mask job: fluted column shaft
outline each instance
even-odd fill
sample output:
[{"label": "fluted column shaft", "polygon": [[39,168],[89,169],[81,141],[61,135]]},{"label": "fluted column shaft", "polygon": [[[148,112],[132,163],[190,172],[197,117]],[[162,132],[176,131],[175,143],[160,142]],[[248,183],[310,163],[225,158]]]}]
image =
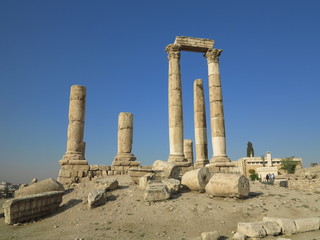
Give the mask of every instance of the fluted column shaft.
[{"label": "fluted column shaft", "polygon": [[213,156],[210,161],[213,162],[223,162],[230,161],[226,153],[226,141],[224,115],[222,93],[220,76],[219,65],[219,57],[222,51],[221,49],[210,49],[206,52],[205,57],[207,58],[208,68],[209,95],[210,104],[210,108],[211,128],[212,138]]},{"label": "fluted column shaft", "polygon": [[166,51],[168,54],[169,65],[168,88],[168,97],[169,119],[169,135],[170,153],[168,161],[173,162],[179,162],[186,161],[184,156],[183,141],[183,122],[182,93],[182,89],[180,69],[180,46],[176,44],[171,44],[167,46]]},{"label": "fluted column shaft", "polygon": [[210,162],[208,160],[207,135],[206,118],[205,106],[204,95],[203,84],[202,79],[196,79],[194,82],[194,122],[195,134],[196,156],[196,160],[195,167],[203,167]]},{"label": "fluted column shaft", "polygon": [[87,164],[87,162],[84,155],[85,151],[85,142],[83,141],[84,131],[85,112],[86,94],[86,87],[78,85],[73,85],[70,92],[69,113],[68,137],[67,144],[67,150],[60,163],[63,164]]}]

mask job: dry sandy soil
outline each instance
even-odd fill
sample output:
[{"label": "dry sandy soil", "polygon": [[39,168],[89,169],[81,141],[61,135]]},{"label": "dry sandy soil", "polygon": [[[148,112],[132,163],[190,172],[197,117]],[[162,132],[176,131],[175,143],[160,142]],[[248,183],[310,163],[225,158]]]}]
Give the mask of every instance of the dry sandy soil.
[{"label": "dry sandy soil", "polygon": [[[148,204],[143,200],[143,191],[133,184],[128,176],[116,176],[120,185],[119,189],[109,192],[109,200],[105,205],[90,210],[87,206],[87,195],[94,187],[93,182],[83,183],[69,190],[65,196],[58,212],[41,219],[15,226],[6,225],[4,221],[3,210],[0,210],[0,240],[13,239],[65,240],[126,239],[172,239],[176,240],[189,239],[198,239],[202,232],[213,231],[219,231],[223,239],[229,239],[233,236],[232,231],[236,231],[238,222],[261,221],[264,216],[292,218],[315,217],[320,216],[320,194],[301,192],[275,186],[262,184],[258,182],[251,183],[250,195],[247,199],[225,198],[211,198],[204,193],[184,191],[167,201]],[[296,240],[320,240],[320,231],[288,236],[280,236]],[[264,240],[276,239],[279,237],[269,237]]]}]

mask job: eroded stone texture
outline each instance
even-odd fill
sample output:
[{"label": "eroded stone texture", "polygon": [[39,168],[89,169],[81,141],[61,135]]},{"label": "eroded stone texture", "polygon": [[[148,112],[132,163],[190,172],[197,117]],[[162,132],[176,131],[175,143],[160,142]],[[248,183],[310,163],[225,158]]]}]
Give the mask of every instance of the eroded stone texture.
[{"label": "eroded stone texture", "polygon": [[213,48],[214,44],[214,40],[209,39],[197,38],[182,36],[177,36],[174,43],[180,45],[182,51],[201,52],[205,53],[207,50]]},{"label": "eroded stone texture", "polygon": [[320,224],[320,219],[319,217],[316,217],[312,218],[304,218],[294,219],[297,230],[297,232],[305,232],[310,231],[319,230]]},{"label": "eroded stone texture", "polygon": [[65,189],[63,185],[53,179],[49,178],[50,179],[47,179],[34,183],[33,184],[15,191],[15,194],[14,194],[16,198],[36,194],[54,191],[65,191]]},{"label": "eroded stone texture", "polygon": [[145,190],[148,184],[148,181],[154,180],[154,174],[150,173],[148,174],[143,175],[145,176],[140,177],[139,182],[139,188],[143,190]]},{"label": "eroded stone texture", "polygon": [[131,113],[126,112],[122,112],[119,114],[118,121],[118,152],[114,160],[115,161],[134,161],[136,160],[135,156],[131,153],[132,149],[133,137],[133,114]]},{"label": "eroded stone texture", "polygon": [[169,44],[165,50],[168,54],[169,65],[168,82],[168,97],[169,119],[169,137],[170,153],[168,161],[171,162],[183,162],[187,161],[184,155],[183,142],[183,120],[182,93],[182,89],[180,69],[180,44]]},{"label": "eroded stone texture", "polygon": [[177,193],[179,191],[180,187],[180,181],[176,179],[170,178],[168,179],[164,179],[160,181],[165,184],[166,184],[167,187],[170,193]]},{"label": "eroded stone texture", "polygon": [[194,121],[195,135],[196,157],[195,168],[199,168],[203,167],[210,162],[208,160],[207,135],[206,120],[205,105],[204,96],[203,83],[201,79],[196,79],[194,82]]},{"label": "eroded stone texture", "polygon": [[104,191],[109,191],[117,189],[119,185],[118,180],[114,178],[101,178],[96,180],[95,179],[95,183],[97,187],[97,188],[102,189],[104,189]]},{"label": "eroded stone texture", "polygon": [[193,143],[191,139],[184,139],[184,152],[185,158],[186,158],[188,163],[193,164]]},{"label": "eroded stone texture", "polygon": [[249,237],[257,237],[261,238],[267,236],[267,234],[264,228],[263,227],[263,222],[238,222],[237,228],[237,232],[241,233]]},{"label": "eroded stone texture", "polygon": [[248,196],[250,190],[249,181],[245,176],[236,174],[224,173],[215,173],[213,175],[208,183],[205,188],[206,193],[212,196],[223,197],[235,197],[240,198]]},{"label": "eroded stone texture", "polygon": [[167,162],[160,160],[156,160],[153,165],[151,169],[157,171],[156,176],[157,179],[161,179],[170,178],[178,179],[179,177],[179,167],[173,163],[171,162]]},{"label": "eroded stone texture", "polygon": [[207,58],[208,68],[209,94],[211,124],[212,144],[214,154],[210,161],[213,162],[228,162],[231,160],[227,157],[226,150],[226,146],[224,114],[221,84],[219,66],[219,58],[222,51],[221,49],[210,49],[206,52],[205,57]]},{"label": "eroded stone texture", "polygon": [[220,236],[220,233],[216,231],[212,231],[214,232],[202,232],[201,235],[201,239],[204,240],[219,240]]},{"label": "eroded stone texture", "polygon": [[105,190],[94,190],[88,194],[88,205],[89,209],[91,209],[105,204],[107,200],[107,192],[106,194]]},{"label": "eroded stone texture", "polygon": [[207,168],[203,167],[205,168],[201,168],[189,171],[185,173],[182,177],[181,184],[186,186],[191,190],[196,191],[205,189],[205,187],[209,181],[211,177],[211,173],[210,172]]},{"label": "eroded stone texture", "polygon": [[53,192],[48,192],[30,195],[24,197],[16,198],[7,201],[3,204],[5,219],[5,224],[13,224],[22,222],[47,215],[49,213],[54,211],[59,208],[62,201],[63,191],[51,191]]},{"label": "eroded stone texture", "polygon": [[167,184],[165,184],[161,182],[156,182],[148,181],[153,183],[148,183],[147,187],[144,194],[144,200],[147,202],[163,201],[169,199],[170,197],[170,193],[166,185]]},{"label": "eroded stone texture", "polygon": [[84,131],[85,112],[86,96],[86,87],[78,85],[73,85],[70,92],[69,113],[68,137],[67,144],[67,149],[65,154],[60,162],[61,165],[67,164],[82,165],[86,165],[89,163],[85,159],[85,142],[83,141]]},{"label": "eroded stone texture", "polygon": [[282,230],[282,234],[292,234],[297,233],[297,228],[294,220],[292,219],[284,218],[268,217],[264,217],[263,220],[265,222],[276,222],[280,226]]}]

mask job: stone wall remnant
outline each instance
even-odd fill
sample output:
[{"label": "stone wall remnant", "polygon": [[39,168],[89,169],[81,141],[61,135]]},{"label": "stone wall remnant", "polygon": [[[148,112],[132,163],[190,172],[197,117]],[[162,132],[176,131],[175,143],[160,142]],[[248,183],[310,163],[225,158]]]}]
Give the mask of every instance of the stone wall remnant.
[{"label": "stone wall remnant", "polygon": [[3,205],[5,218],[5,224],[12,224],[24,222],[33,219],[44,216],[58,209],[62,201],[62,197],[64,193],[63,191],[51,191],[53,192],[48,192],[30,195],[18,198],[11,199],[6,201]]}]

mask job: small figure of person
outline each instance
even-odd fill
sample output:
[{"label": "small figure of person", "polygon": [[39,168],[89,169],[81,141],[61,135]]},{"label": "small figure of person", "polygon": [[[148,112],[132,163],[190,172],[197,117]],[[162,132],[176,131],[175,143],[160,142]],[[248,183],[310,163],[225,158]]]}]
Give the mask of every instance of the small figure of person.
[{"label": "small figure of person", "polygon": [[269,183],[269,177],[270,179],[269,172],[266,176],[266,182]]},{"label": "small figure of person", "polygon": [[273,173],[270,175],[271,183],[274,184],[275,176],[275,174]]}]

